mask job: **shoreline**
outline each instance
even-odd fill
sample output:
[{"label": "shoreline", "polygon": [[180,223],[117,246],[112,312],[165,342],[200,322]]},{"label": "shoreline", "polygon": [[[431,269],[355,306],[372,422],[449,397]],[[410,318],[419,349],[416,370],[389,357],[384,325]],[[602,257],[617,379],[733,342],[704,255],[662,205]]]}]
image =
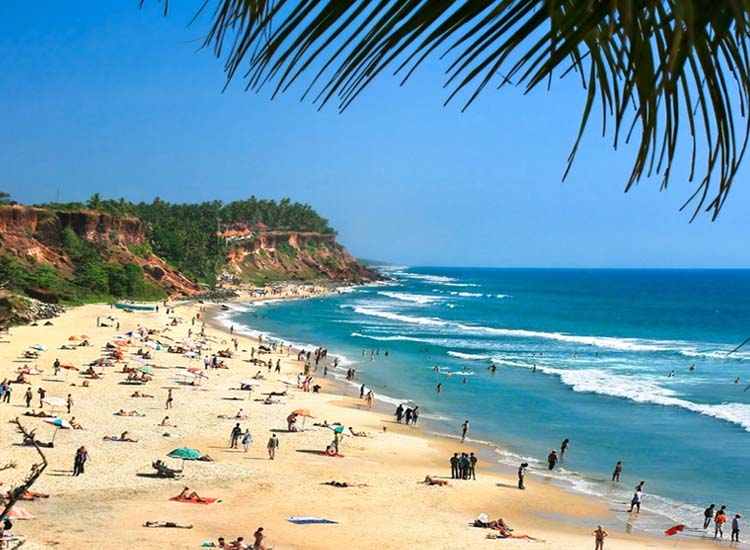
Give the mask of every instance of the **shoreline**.
[{"label": "shoreline", "polygon": [[[649,525],[641,526],[632,524],[629,518],[624,520],[613,514],[612,506],[623,505],[627,508],[628,503],[623,503],[603,494],[593,494],[577,488],[573,477],[588,482],[586,475],[576,472],[568,472],[568,475],[547,475],[543,469],[537,468],[528,470],[527,478],[568,494],[582,497],[609,508],[609,513],[596,518],[592,518],[592,522],[609,522],[610,533],[614,531],[629,535],[635,535],[653,541],[663,540],[661,534],[664,525],[672,526],[677,521],[660,513],[651,511],[646,507],[636,518],[646,518]],[[503,446],[502,442],[496,442],[468,437],[467,443],[480,459],[479,466],[483,466],[485,471],[495,473],[505,481],[512,480],[515,476],[515,467],[496,458],[498,454],[517,455]],[[458,436],[438,431],[441,426],[439,421],[422,414],[420,428],[414,435],[430,440],[434,439],[440,441],[442,445],[460,445]],[[332,378],[333,391],[339,393],[347,399],[345,406],[357,406],[357,387],[362,381],[350,382],[337,378]],[[240,309],[226,312],[227,320],[221,319],[223,312],[214,311],[209,314],[207,322],[220,330],[225,330],[229,318],[239,316],[244,312]],[[388,401],[399,400],[390,396],[387,401],[376,395],[375,412],[387,418],[394,416],[387,411],[394,406]],[[276,341],[291,342],[283,335],[266,333],[248,325],[243,325],[254,335],[261,333]],[[296,350],[315,346],[311,344],[292,343]],[[578,524],[581,522],[562,520],[566,523]],[[560,520],[565,514],[556,514]],[[333,292],[316,297],[325,297]],[[268,300],[264,303],[270,303],[275,300]],[[326,344],[322,342],[316,345]]]},{"label": "shoreline", "polygon": [[[206,382],[192,387],[181,378],[186,368],[203,362],[154,350],[154,380],[139,388],[122,384],[119,365],[102,369],[103,376],[86,387],[79,372],[52,378],[51,363],[56,355],[79,368],[100,355],[115,333],[115,327],[96,327],[97,320],[113,313],[107,305],[87,305],[67,311],[49,326],[14,327],[0,346],[0,378],[15,375],[18,366],[34,364],[46,372],[30,379],[33,390],[43,385],[51,396],[73,395],[75,402],[71,415],[61,411],[63,419],[74,415],[86,430],[62,430],[56,437],[54,449],[45,450],[51,465],[33,489],[51,494],[48,500],[21,504],[39,518],[31,522],[16,522],[15,531],[28,539],[25,548],[102,546],[114,540],[142,549],[197,548],[202,541],[250,535],[260,524],[266,528],[269,544],[280,550],[346,548],[354,539],[362,549],[399,549],[407,545],[455,550],[497,545],[497,541],[485,541],[487,531],[468,526],[480,511],[503,518],[519,532],[543,539],[535,548],[570,549],[590,545],[595,518],[607,516],[607,507],[591,498],[570,494],[532,478],[526,493],[516,490],[514,478],[495,473],[480,462],[477,481],[457,481],[452,488],[424,486],[425,474],[446,478],[448,456],[457,450],[455,443],[394,422],[389,413],[365,409],[361,401],[326,385],[321,394],[305,393],[290,386],[283,405],[264,405],[232,389],[259,369],[246,363],[256,340],[237,334],[239,353],[227,361],[229,369],[210,370]],[[51,427],[36,419],[22,416],[24,385],[17,384],[10,405],[0,404],[0,436],[5,460],[16,460],[18,468],[0,472],[3,488],[12,487],[26,474],[34,450],[14,444],[20,439],[7,421],[17,415],[45,441],[53,436]],[[176,311],[118,313],[122,334],[142,326],[158,330],[154,337],[181,342],[202,304],[185,302],[173,304]],[[181,446],[193,447],[217,459],[214,463],[188,462],[185,480],[154,479],[150,462]],[[331,431],[311,425],[322,420],[336,421],[370,433],[372,438],[344,438],[342,459],[317,456],[330,440]],[[217,419],[217,414],[233,415],[239,406],[250,416],[243,423],[253,431],[250,453],[229,449],[226,441],[234,419]],[[293,378],[303,365],[282,354],[271,354],[272,360],[282,360],[282,374],[268,374],[257,393],[283,390],[282,378]],[[673,547],[674,540],[633,536],[612,531],[611,544],[623,549]],[[316,417],[303,432],[289,434],[283,428],[289,409],[308,408]],[[203,506],[168,502],[186,484],[203,496],[222,498],[222,504]],[[70,478],[73,451],[85,444],[92,454],[84,476]],[[290,515],[328,517],[340,523],[329,526],[297,526],[283,519]],[[154,519],[194,524],[194,529],[143,529],[142,522]],[[232,338],[226,332],[207,325],[207,339],[213,353]],[[168,388],[175,392],[175,407],[167,413],[177,427],[159,427]],[[58,352],[70,334],[88,334],[92,345]],[[275,431],[282,443],[277,460],[269,461],[264,449],[267,436]],[[18,359],[34,343],[48,348],[36,362]],[[101,438],[127,430],[139,443],[110,443]],[[368,487],[341,489],[322,485],[329,480],[366,483]],[[146,417],[122,418],[111,415],[118,408],[141,411]],[[682,548],[708,548],[706,542],[681,539]],[[134,388],[154,395],[153,400],[130,398]],[[128,347],[125,361],[132,361],[139,342]]]}]

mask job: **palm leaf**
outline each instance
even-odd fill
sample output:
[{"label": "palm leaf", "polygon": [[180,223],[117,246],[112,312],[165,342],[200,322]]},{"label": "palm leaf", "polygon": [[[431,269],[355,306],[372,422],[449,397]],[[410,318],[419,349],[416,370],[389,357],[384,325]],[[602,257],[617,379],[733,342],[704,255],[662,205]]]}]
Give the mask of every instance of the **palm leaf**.
[{"label": "palm leaf", "polygon": [[681,151],[688,151],[689,181],[701,180],[683,208],[692,205],[694,218],[702,208],[717,216],[728,195],[747,148],[750,126],[746,110],[750,104],[750,70],[747,40],[749,0],[347,0],[205,0],[200,12],[213,9],[204,45],[224,60],[228,83],[241,73],[251,91],[271,87],[273,97],[304,80],[302,98],[310,96],[321,107],[333,101],[343,112],[383,71],[389,70],[405,82],[426,59],[437,56],[446,63],[447,102],[461,98],[465,109],[491,84],[501,87],[511,84],[527,93],[541,85],[552,87],[556,79],[577,75],[586,91],[579,128],[563,178],[567,176],[596,105],[600,104],[603,136],[610,135],[615,149],[623,143],[634,142],[635,156],[625,191],[645,177],[660,173],[662,188],[666,188]]}]

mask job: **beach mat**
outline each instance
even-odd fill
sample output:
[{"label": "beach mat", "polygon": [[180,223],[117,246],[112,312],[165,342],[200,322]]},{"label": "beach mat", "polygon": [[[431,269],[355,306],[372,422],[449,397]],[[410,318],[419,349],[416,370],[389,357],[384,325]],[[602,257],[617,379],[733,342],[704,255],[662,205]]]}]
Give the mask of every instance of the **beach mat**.
[{"label": "beach mat", "polygon": [[296,517],[292,516],[286,518],[289,522],[300,525],[309,524],[337,524],[338,522],[331,520],[323,518],[313,517]]},{"label": "beach mat", "polygon": [[178,497],[180,496],[176,496],[169,499],[171,501],[181,502],[185,503],[204,504],[209,504],[217,502],[221,502],[221,500],[216,498],[202,498],[201,501],[193,499],[183,498]]}]

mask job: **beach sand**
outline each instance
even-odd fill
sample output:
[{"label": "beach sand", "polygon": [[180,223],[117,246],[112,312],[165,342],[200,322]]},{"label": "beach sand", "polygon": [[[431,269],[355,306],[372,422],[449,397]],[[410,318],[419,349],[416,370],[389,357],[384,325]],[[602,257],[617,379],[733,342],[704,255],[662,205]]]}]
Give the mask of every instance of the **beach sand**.
[{"label": "beach sand", "polygon": [[[50,465],[33,490],[50,494],[50,499],[20,503],[38,519],[15,522],[14,532],[27,540],[24,548],[101,548],[113,545],[122,548],[197,548],[205,541],[243,536],[248,543],[257,527],[264,527],[267,545],[280,549],[463,549],[509,547],[564,549],[593,548],[592,529],[614,516],[603,503],[558,489],[534,474],[527,477],[527,491],[517,491],[515,477],[488,470],[491,464],[479,463],[476,481],[455,481],[449,488],[421,484],[426,475],[449,477],[448,459],[453,452],[474,449],[395,423],[392,417],[366,408],[362,400],[344,396],[318,372],[315,381],[324,385],[321,394],[306,393],[280,382],[281,377],[294,380],[304,366],[285,354],[269,356],[282,362],[282,375],[275,375],[245,361],[258,340],[239,336],[239,353],[225,361],[229,368],[208,371],[209,379],[193,387],[179,377],[186,367],[203,367],[203,361],[152,349],[155,378],[144,386],[123,385],[122,363],[100,370],[105,376],[82,387],[85,378],[75,371],[53,375],[54,358],[81,369],[103,355],[103,347],[117,332],[114,327],[97,327],[97,320],[115,314],[122,334],[142,326],[162,331],[151,339],[186,340],[194,316],[200,305],[180,302],[169,317],[162,306],[159,312],[122,312],[101,304],[70,309],[49,326],[15,327],[0,336],[0,378],[16,376],[18,367],[37,366],[44,373],[28,377],[34,396],[32,408],[40,409],[36,388],[43,387],[49,396],[75,399],[71,414],[58,407],[61,418],[75,417],[85,430],[59,430],[53,449],[44,449]],[[37,456],[33,448],[18,445],[21,438],[9,421],[17,416],[45,442],[53,437],[54,428],[40,419],[23,417],[25,385],[14,383],[11,404],[0,404],[0,464],[17,461],[17,468],[0,472],[4,490],[20,482]],[[176,447],[192,447],[212,456],[216,462],[186,462],[184,480],[154,479],[151,461],[160,459],[177,468],[181,462],[165,456]],[[488,531],[469,526],[480,511],[503,519],[516,530],[541,540],[535,544],[520,540],[487,540]],[[675,539],[636,537],[611,529],[606,549],[674,548]],[[371,433],[372,437],[344,438],[341,447],[342,458],[319,455],[332,440],[332,431],[312,424],[326,420]],[[218,415],[233,416],[241,407],[249,418],[238,422],[251,430],[253,440],[249,453],[227,447],[234,419],[219,419]],[[286,433],[286,418],[291,410],[306,407],[316,418],[306,420],[304,432]],[[208,506],[169,501],[185,487],[222,501]],[[231,346],[230,335],[215,326],[205,327],[212,352]],[[75,450],[85,444],[91,456],[83,476],[71,477]],[[285,520],[289,516],[318,516],[338,521],[336,525],[295,525]],[[266,378],[248,400],[246,391],[238,391],[239,381],[252,377],[260,369]],[[141,526],[147,519],[194,525],[192,529],[154,529]],[[272,430],[279,430],[280,447],[275,460],[269,461],[265,446]],[[92,346],[60,351],[71,335],[88,335]],[[253,400],[287,388],[281,404],[267,405]],[[37,360],[20,360],[20,356],[34,344],[48,347]],[[715,543],[682,538],[678,548],[712,548]],[[101,438],[127,431],[138,443],[107,442]],[[137,367],[132,355],[142,345],[134,340],[123,361]],[[113,417],[118,409],[138,410],[144,417]],[[323,484],[333,480],[368,486],[339,488]],[[174,395],[173,409],[165,412],[165,400],[170,387]],[[129,397],[135,390],[154,395],[154,399]],[[158,426],[166,414],[175,427]],[[286,295],[299,297],[299,290],[289,290]],[[179,320],[178,326],[167,326],[173,317]]]}]

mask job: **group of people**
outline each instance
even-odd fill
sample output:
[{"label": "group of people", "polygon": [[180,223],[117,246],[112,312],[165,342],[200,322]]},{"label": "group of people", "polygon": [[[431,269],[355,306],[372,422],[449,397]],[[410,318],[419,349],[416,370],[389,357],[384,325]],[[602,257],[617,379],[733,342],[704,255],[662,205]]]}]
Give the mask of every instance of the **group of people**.
[{"label": "group of people", "polygon": [[[703,530],[708,529],[713,521],[714,525],[714,539],[723,538],[724,532],[724,527],[728,520],[728,515],[724,504],[716,511],[716,505],[712,503],[704,511],[704,515]],[[739,542],[741,513],[735,513],[731,523],[731,542]]]},{"label": "group of people", "polygon": [[239,536],[234,540],[229,542],[228,543],[224,537],[219,537],[216,543],[212,542],[202,544],[205,547],[220,548],[228,550],[266,550],[267,547],[264,545],[265,536],[263,527],[259,527],[254,534],[254,541],[251,546],[245,543],[244,537]]},{"label": "group of people", "polygon": [[451,478],[453,479],[470,480],[468,479],[476,480],[476,468],[477,458],[473,452],[469,453],[454,453],[450,459],[451,473]]},{"label": "group of people", "polygon": [[406,425],[416,426],[419,416],[419,408],[418,404],[413,407],[406,407],[402,404],[399,404],[394,414],[398,423],[402,423],[402,419]]}]

